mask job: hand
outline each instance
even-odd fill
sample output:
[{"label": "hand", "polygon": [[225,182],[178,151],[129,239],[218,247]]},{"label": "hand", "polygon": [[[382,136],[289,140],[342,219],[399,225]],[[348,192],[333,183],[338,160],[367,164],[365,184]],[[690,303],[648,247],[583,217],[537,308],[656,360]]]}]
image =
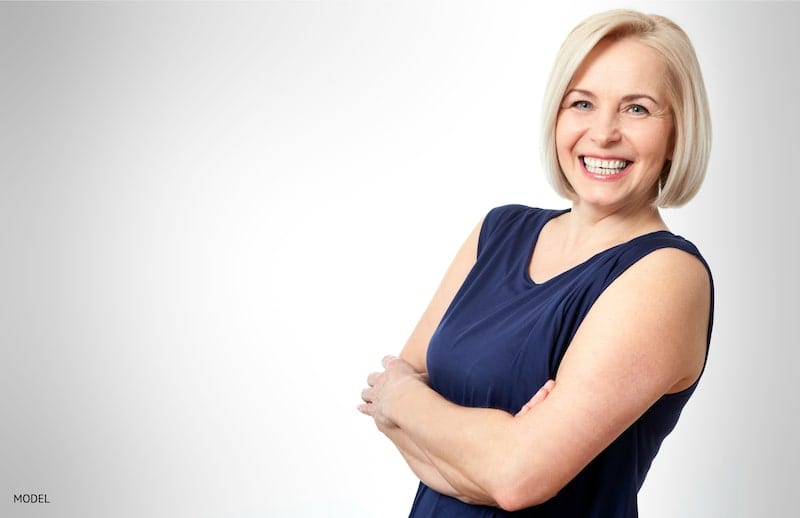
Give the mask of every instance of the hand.
[{"label": "hand", "polygon": [[529,400],[515,416],[518,417],[527,413],[536,405],[545,399],[549,395],[550,391],[554,388],[555,384],[554,380],[550,379],[538,390],[536,394]]},{"label": "hand", "polygon": [[426,382],[426,376],[415,371],[412,365],[400,358],[393,356],[387,356],[382,359],[383,372],[372,372],[367,379],[368,387],[363,390],[361,396],[364,402],[358,406],[358,410],[367,415],[373,417],[379,428],[396,426],[389,416],[392,403],[403,394],[405,389],[409,387],[409,383],[418,382]]}]

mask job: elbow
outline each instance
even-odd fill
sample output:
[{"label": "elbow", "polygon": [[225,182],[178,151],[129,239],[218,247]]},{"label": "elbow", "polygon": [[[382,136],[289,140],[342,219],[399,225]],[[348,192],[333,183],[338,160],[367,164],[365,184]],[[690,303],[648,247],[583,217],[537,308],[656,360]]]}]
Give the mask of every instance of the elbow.
[{"label": "elbow", "polygon": [[516,512],[545,502],[556,495],[543,495],[528,493],[522,493],[510,491],[504,494],[496,495],[495,500],[498,507],[507,512]]},{"label": "elbow", "polygon": [[[547,480],[526,480],[522,482],[512,480],[497,487],[493,492],[493,497],[498,507],[505,511],[512,512],[521,510],[544,503],[554,497],[558,492],[560,488],[555,486]],[[540,477],[543,479],[547,477]]]}]

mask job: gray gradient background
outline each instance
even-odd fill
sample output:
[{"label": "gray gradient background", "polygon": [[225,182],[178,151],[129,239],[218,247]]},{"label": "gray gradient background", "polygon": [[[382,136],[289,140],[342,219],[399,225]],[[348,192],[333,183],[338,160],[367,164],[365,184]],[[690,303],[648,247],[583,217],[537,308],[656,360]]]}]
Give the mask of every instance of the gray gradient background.
[{"label": "gray gradient background", "polygon": [[[407,514],[416,483],[394,450],[355,409],[364,377],[385,353],[398,351],[463,237],[490,206],[513,202],[561,208],[541,177],[536,147],[540,100],[547,70],[566,31],[587,14],[622,3],[564,1],[546,9],[531,2],[452,2],[409,3],[121,4],[0,4],[0,515],[69,517],[284,516],[401,517]],[[789,320],[797,315],[797,151],[800,140],[800,4],[632,2],[626,5],[671,16],[691,34],[704,70],[714,119],[714,149],[705,190],[687,207],[665,213],[673,230],[697,242],[713,267],[717,284],[716,325],[707,373],[674,434],[666,441],[641,494],[642,517],[794,517],[798,499],[798,341]],[[14,492],[46,492],[50,505],[11,504]]]}]

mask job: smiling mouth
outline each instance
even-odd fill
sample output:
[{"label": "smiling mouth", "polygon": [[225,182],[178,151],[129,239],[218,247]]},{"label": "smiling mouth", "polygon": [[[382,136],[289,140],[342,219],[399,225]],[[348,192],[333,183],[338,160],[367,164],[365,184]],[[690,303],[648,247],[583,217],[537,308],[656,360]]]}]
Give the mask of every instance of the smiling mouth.
[{"label": "smiling mouth", "polygon": [[625,160],[614,159],[612,160],[607,160],[599,159],[583,156],[581,159],[585,168],[589,173],[599,175],[613,175],[621,173],[632,162]]}]

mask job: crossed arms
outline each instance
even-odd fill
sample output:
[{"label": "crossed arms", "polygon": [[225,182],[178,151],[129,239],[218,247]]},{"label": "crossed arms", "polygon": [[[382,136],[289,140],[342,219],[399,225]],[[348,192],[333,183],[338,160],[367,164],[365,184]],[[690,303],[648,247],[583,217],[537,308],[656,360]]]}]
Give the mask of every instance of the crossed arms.
[{"label": "crossed arms", "polygon": [[359,410],[373,418],[379,430],[395,444],[415,474],[431,488],[466,502],[497,506],[507,510],[516,510],[540,504],[553,496],[665,393],[677,392],[691,385],[701,372],[705,356],[710,298],[709,279],[704,266],[694,257],[680,250],[667,248],[650,253],[627,270],[604,291],[587,314],[563,358],[554,383],[547,383],[516,416],[497,409],[460,407],[446,400],[427,385],[425,358],[429,339],[475,261],[480,224],[465,241],[399,356],[384,358],[383,372],[369,374]]}]

